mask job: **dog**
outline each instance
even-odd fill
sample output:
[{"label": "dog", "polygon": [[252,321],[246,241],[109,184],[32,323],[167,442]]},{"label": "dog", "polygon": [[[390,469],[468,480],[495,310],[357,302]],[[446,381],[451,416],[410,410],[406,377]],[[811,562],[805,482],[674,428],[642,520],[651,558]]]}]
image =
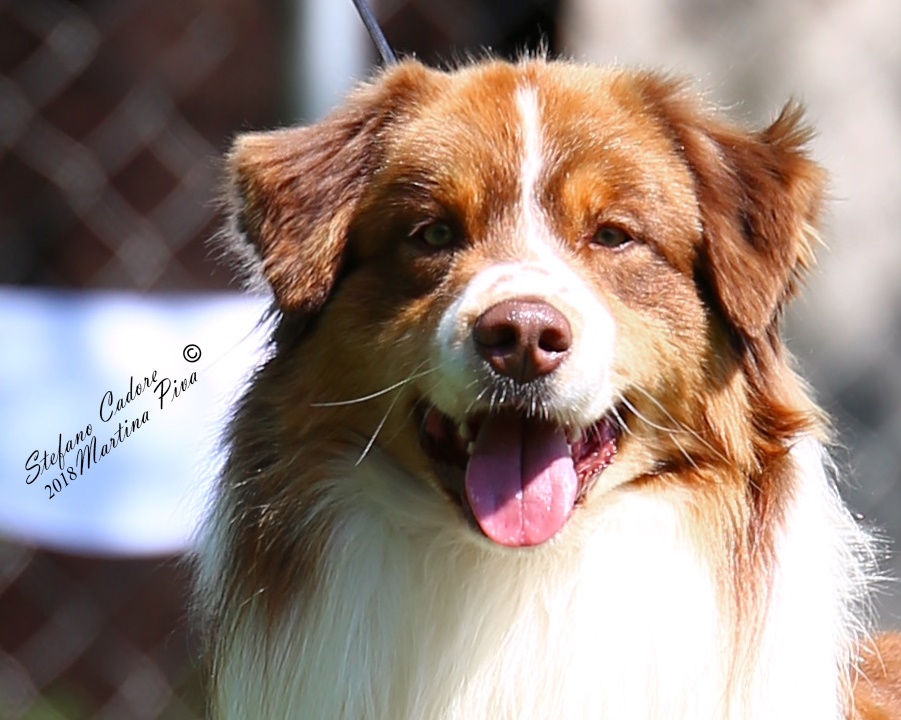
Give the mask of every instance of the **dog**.
[{"label": "dog", "polygon": [[780,317],[813,259],[827,178],[806,150],[812,133],[793,103],[763,130],[747,130],[723,118],[680,81],[658,74],[528,57],[518,62],[483,60],[444,72],[407,60],[386,69],[318,124],[239,136],[227,158],[232,242],[252,277],[275,296],[271,353],[249,382],[228,429],[224,467],[199,550],[197,594],[211,658],[214,717],[223,719],[434,720],[517,719],[776,720],[901,717],[901,639],[888,634],[871,640],[869,610],[875,546],[839,499],[827,450],[828,427],[780,339]]}]

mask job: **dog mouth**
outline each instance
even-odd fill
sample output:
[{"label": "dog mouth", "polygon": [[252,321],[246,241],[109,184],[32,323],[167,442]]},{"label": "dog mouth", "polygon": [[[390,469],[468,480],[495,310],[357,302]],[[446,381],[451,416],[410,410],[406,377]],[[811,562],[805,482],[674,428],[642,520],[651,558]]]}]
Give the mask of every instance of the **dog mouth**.
[{"label": "dog mouth", "polygon": [[620,434],[620,425],[613,410],[588,428],[563,425],[513,410],[479,414],[459,423],[432,406],[420,404],[418,408],[420,445],[432,462],[439,480],[446,492],[489,539],[502,546],[523,547],[542,544],[558,533],[599,476],[613,462]]}]

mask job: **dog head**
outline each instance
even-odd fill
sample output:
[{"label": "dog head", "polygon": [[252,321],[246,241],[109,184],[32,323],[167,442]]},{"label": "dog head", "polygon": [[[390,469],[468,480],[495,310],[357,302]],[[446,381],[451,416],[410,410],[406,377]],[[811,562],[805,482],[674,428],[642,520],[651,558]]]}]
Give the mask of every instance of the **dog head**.
[{"label": "dog head", "polygon": [[791,107],[762,132],[747,132],[716,117],[678,83],[656,75],[533,60],[515,64],[487,62],[444,73],[408,61],[389,69],[317,125],[238,137],[229,159],[236,232],[259,275],[271,286],[281,318],[265,399],[274,447],[292,447],[313,436],[366,453],[373,442],[411,477],[459,507],[458,515],[500,546],[537,545],[558,534],[579,504],[682,463],[700,467],[718,457],[751,467],[762,439],[790,426],[779,407],[776,328],[780,311],[807,265],[823,190],[823,174],[803,152],[808,133]]}]

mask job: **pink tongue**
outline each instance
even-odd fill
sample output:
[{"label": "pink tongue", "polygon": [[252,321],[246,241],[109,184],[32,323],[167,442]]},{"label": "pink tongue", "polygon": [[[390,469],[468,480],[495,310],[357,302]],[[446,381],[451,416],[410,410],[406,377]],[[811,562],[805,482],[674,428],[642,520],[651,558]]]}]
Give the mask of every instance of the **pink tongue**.
[{"label": "pink tongue", "polygon": [[578,481],[570,451],[563,430],[541,422],[508,415],[487,417],[478,434],[473,452],[467,467],[465,481],[467,496],[475,517],[484,534],[498,544],[518,547],[535,545],[545,542],[560,530],[571,512],[577,496]]}]

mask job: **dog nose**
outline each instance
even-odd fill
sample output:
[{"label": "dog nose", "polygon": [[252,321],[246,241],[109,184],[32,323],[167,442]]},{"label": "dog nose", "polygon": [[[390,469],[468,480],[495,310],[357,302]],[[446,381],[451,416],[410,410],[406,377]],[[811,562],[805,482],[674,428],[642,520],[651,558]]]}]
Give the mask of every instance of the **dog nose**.
[{"label": "dog nose", "polygon": [[494,370],[521,383],[526,383],[550,373],[561,364],[572,344],[572,332],[569,322],[561,312],[546,302],[535,300],[511,299],[492,306],[479,316],[473,327],[472,335],[479,355],[489,363]]}]

